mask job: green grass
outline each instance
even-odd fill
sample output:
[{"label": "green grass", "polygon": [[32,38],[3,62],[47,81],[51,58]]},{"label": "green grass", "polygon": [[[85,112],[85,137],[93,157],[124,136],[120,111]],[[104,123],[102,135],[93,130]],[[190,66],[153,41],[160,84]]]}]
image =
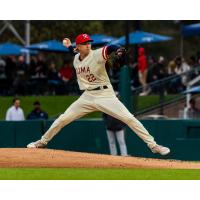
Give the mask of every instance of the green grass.
[{"label": "green grass", "polygon": [[[156,105],[159,104],[160,98],[158,95],[150,95],[148,96],[138,96],[136,102],[137,100],[136,104],[136,108],[137,112],[139,110],[143,110],[143,109],[151,107]],[[179,96],[177,95],[168,95],[164,97],[164,102],[174,99],[175,98]]]},{"label": "green grass", "polygon": [[164,169],[76,169],[68,168],[50,169],[46,168],[44,169],[38,168],[34,169],[30,168],[1,168],[0,171],[0,180],[200,180],[200,170],[186,170]]},{"label": "green grass", "polygon": [[[49,114],[50,118],[55,118],[66,110],[68,106],[72,104],[79,96],[23,96],[18,98],[22,99],[21,100],[21,106],[24,110],[25,116],[33,109],[32,105],[35,100],[39,100],[41,102],[41,106],[43,110],[47,112]],[[137,107],[136,110],[144,109],[157,104],[159,103],[159,96],[155,95],[151,95],[149,96],[138,96],[135,101],[134,99],[133,101],[133,105]],[[0,97],[0,120],[4,120],[7,109],[11,106],[13,97]],[[95,112],[85,116],[85,118],[101,118],[102,116],[101,112]],[[169,95],[165,97],[165,101],[171,99],[175,97],[175,95]]]},{"label": "green grass", "polygon": [[[21,101],[21,107],[23,108],[25,115],[25,116],[33,109],[33,105],[32,105],[34,101],[39,100],[41,104],[42,109],[48,113],[51,118],[54,117],[54,118],[65,111],[69,105],[71,105],[77,98],[78,100],[78,96],[25,96],[23,97],[19,97]],[[7,110],[11,105],[13,97],[0,97],[0,120],[1,120],[5,119],[5,115]],[[93,118],[101,117],[101,113],[95,112],[88,115],[84,117],[89,118]]]}]

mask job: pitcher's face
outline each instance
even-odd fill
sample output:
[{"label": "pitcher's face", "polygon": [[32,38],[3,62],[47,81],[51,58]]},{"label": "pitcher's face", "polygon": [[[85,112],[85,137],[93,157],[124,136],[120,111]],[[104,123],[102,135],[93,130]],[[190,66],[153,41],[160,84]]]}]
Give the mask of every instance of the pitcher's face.
[{"label": "pitcher's face", "polygon": [[91,43],[90,42],[87,42],[77,45],[77,49],[80,54],[83,55],[88,55],[91,49]]}]

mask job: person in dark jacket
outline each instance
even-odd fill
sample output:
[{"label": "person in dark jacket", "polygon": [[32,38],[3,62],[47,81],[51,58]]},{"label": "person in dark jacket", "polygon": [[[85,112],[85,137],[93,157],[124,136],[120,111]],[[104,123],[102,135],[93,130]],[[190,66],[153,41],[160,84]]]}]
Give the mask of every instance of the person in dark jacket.
[{"label": "person in dark jacket", "polygon": [[39,101],[35,101],[33,104],[34,108],[34,110],[29,113],[27,117],[28,120],[43,119],[48,119],[48,115],[45,111],[41,110],[40,103]]},{"label": "person in dark jacket", "polygon": [[[103,118],[105,123],[107,136],[108,138],[109,146],[111,155],[117,155],[116,139],[118,143],[120,148],[120,152],[122,156],[127,156],[127,149],[124,134],[125,133],[124,129],[126,125],[122,122],[111,116],[104,113],[103,114]],[[116,94],[118,97],[119,98],[118,94],[116,92]]]}]

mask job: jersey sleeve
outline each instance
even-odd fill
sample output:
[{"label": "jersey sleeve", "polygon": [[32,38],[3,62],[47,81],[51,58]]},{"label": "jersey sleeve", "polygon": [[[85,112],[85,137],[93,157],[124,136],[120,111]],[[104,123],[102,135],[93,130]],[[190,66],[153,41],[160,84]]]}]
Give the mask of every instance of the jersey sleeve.
[{"label": "jersey sleeve", "polygon": [[96,50],[95,49],[95,54],[97,61],[101,63],[101,62],[104,63],[107,61],[108,57],[107,50],[107,46],[102,47],[104,48],[100,48]]}]

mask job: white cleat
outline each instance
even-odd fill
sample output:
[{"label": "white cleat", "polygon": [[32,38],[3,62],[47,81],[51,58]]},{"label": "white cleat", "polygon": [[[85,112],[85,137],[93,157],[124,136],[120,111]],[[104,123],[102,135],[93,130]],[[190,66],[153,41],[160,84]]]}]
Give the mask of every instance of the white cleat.
[{"label": "white cleat", "polygon": [[151,148],[150,148],[153,153],[158,153],[162,155],[166,155],[170,153],[170,149],[166,147],[159,145],[157,145],[155,146]]},{"label": "white cleat", "polygon": [[41,140],[37,140],[39,141],[33,142],[27,145],[27,148],[46,148],[47,144],[42,143]]}]

